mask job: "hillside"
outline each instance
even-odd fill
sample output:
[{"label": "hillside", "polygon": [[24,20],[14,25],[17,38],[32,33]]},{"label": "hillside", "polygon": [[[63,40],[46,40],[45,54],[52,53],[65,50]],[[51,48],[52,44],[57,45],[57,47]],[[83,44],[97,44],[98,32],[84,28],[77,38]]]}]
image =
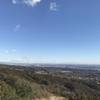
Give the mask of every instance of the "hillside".
[{"label": "hillside", "polygon": [[74,78],[70,78],[64,74],[58,73],[55,69],[55,74],[54,74],[48,71],[51,69],[46,70],[48,69],[44,68],[38,68],[38,69],[34,67],[34,68],[25,67],[21,66],[7,65],[0,65],[0,100],[100,100],[100,84],[97,84],[95,80],[82,80]]}]

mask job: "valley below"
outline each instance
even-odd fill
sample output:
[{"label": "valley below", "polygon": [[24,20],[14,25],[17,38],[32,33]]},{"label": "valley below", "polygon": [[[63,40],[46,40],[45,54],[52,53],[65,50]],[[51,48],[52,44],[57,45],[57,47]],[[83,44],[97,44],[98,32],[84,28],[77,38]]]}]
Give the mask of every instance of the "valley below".
[{"label": "valley below", "polygon": [[100,100],[100,71],[98,70],[73,68],[69,67],[56,67],[58,66],[53,67],[49,65],[50,66],[43,65],[45,66],[38,66],[38,67],[35,65],[30,66],[14,65],[1,64],[0,67],[0,100]]}]

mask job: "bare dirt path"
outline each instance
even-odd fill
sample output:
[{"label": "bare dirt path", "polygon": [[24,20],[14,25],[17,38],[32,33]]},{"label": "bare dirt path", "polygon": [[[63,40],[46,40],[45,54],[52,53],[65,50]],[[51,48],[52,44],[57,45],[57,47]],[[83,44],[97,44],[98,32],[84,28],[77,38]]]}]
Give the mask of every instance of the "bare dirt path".
[{"label": "bare dirt path", "polygon": [[55,96],[51,95],[51,96],[47,98],[35,99],[38,100],[69,100],[63,97]]}]

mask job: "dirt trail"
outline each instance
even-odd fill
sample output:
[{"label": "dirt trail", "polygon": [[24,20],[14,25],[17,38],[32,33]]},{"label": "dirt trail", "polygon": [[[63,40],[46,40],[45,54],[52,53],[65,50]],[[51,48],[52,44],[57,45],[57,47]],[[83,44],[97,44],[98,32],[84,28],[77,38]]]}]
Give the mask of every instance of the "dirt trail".
[{"label": "dirt trail", "polygon": [[35,99],[38,100],[69,100],[64,98],[64,97],[55,96],[51,96],[47,98]]}]

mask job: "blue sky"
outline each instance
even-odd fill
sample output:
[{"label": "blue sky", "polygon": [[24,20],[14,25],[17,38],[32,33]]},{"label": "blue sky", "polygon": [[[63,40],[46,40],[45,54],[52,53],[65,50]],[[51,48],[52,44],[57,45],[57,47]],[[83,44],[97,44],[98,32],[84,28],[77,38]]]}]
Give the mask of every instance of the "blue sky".
[{"label": "blue sky", "polygon": [[1,0],[0,3],[0,61],[21,62],[43,63],[67,63],[96,64],[100,64],[100,0]]}]

